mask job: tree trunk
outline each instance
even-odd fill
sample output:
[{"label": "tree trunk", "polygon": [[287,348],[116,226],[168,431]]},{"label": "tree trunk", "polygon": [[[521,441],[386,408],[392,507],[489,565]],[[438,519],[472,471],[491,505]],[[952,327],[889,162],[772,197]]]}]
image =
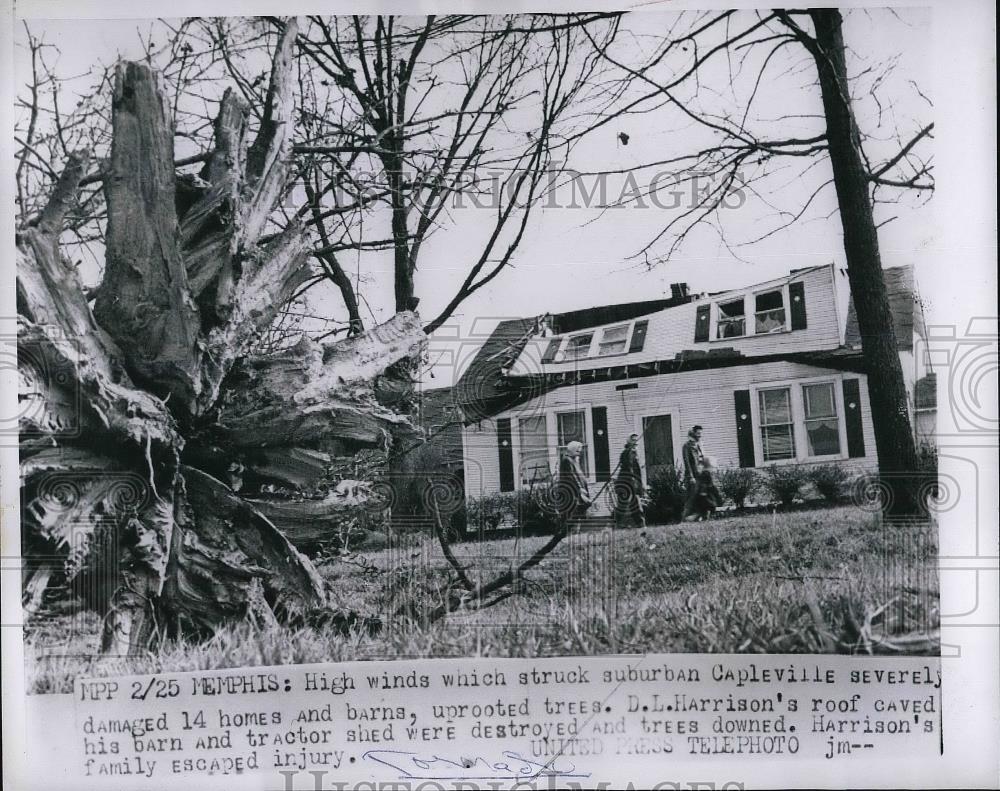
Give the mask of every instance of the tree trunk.
[{"label": "tree trunk", "polygon": [[882,485],[887,488],[886,511],[893,515],[913,514],[920,511],[918,491],[921,484],[900,357],[881,265],[877,232],[873,216],[868,175],[860,151],[860,140],[850,98],[840,11],[834,9],[810,10],[816,33],[816,45],[811,48],[817,65],[827,126],[827,139],[842,224],[849,281],[860,328]]},{"label": "tree trunk", "polygon": [[349,326],[349,335],[354,335],[363,331],[364,325],[360,312],[357,296],[350,278],[344,270],[336,256],[332,253],[324,253],[320,257],[333,283],[338,287],[348,312]]},{"label": "tree trunk", "polygon": [[[286,353],[255,357],[247,352],[308,276],[308,241],[301,225],[293,224],[264,244],[259,241],[289,178],[293,104],[292,50],[297,23],[288,22],[275,51],[264,119],[251,145],[248,105],[231,91],[223,97],[215,129],[215,149],[198,178],[175,176],[173,132],[163,81],[144,64],[120,64],[116,75],[111,158],[105,180],[109,214],[105,270],[92,313],[75,269],[57,249],[63,218],[86,170],[86,156],[72,156],[40,220],[17,236],[18,351],[26,406],[19,415],[25,556],[65,557],[56,565],[26,565],[25,605],[38,607],[52,581],[88,575],[100,582],[93,606],[107,616],[102,645],[134,654],[159,635],[210,632],[230,620],[250,616],[265,623],[327,607],[326,593],[317,571],[269,517],[300,527],[309,509],[270,497],[276,486],[322,494],[332,457],[360,447],[384,447],[414,431],[406,416],[386,406],[384,380],[399,388],[399,372],[422,354],[426,340],[416,313],[402,313],[362,334],[325,346],[305,340]],[[326,500],[343,522],[372,510],[366,499]]]},{"label": "tree trunk", "polygon": [[[410,244],[404,179],[402,157],[397,155],[385,156],[385,164],[390,192],[391,214],[391,227],[394,245],[394,287],[396,311],[413,310],[416,305],[414,298],[413,263],[410,256]],[[395,142],[390,135],[386,145],[391,147]]]}]

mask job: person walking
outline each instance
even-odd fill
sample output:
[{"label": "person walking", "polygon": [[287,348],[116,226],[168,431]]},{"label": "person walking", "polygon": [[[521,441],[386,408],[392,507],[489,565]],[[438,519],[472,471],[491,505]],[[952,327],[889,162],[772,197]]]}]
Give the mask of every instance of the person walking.
[{"label": "person walking", "polygon": [[577,525],[592,503],[587,478],[580,465],[579,459],[583,449],[582,442],[572,441],[567,444],[560,463],[559,474],[555,499],[560,516],[567,526]]},{"label": "person walking", "polygon": [[702,434],[702,425],[695,425],[688,431],[688,439],[683,447],[684,477],[687,495],[681,519],[687,519],[694,511],[695,503],[698,493],[698,477],[701,471],[701,465],[704,458],[700,442]]},{"label": "person walking", "polygon": [[629,521],[633,521],[640,527],[645,528],[646,524],[642,497],[644,493],[642,474],[637,451],[639,435],[634,433],[629,436],[620,457],[614,489],[616,499],[615,518],[615,526],[620,528],[625,526]]},{"label": "person walking", "polygon": [[711,457],[704,456],[701,463],[701,470],[697,477],[697,492],[695,496],[692,511],[685,519],[685,521],[703,521],[710,518],[722,504],[723,499],[714,481],[713,472],[716,468],[715,460]]}]

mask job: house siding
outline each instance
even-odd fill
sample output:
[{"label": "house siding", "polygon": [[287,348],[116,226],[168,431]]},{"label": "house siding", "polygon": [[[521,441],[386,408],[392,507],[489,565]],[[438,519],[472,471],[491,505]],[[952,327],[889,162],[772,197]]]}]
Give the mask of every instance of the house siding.
[{"label": "house siding", "polygon": [[[844,403],[839,404],[841,431],[841,457],[815,460],[799,459],[804,463],[828,463],[832,460],[860,471],[873,468],[877,459],[865,376],[784,361],[778,361],[624,380],[582,384],[560,388],[499,414],[495,418],[512,418],[516,482],[520,482],[517,421],[519,416],[604,406],[607,410],[607,429],[613,470],[629,433],[642,431],[642,416],[671,414],[675,463],[680,463],[680,454],[688,429],[697,423],[704,427],[703,448],[722,467],[739,467],[736,421],[734,413],[734,391],[787,382],[794,387],[810,379],[834,382],[835,393],[841,393],[841,381],[846,378],[860,379],[860,405],[866,456],[848,459],[844,430]],[[500,479],[496,419],[485,419],[465,427],[463,435],[467,496],[474,497],[499,490]],[[759,440],[759,419],[756,394],[751,393],[751,405],[755,442],[755,460],[758,467],[764,466]],[[588,442],[590,479],[595,482],[592,442]],[[549,442],[553,459],[556,440],[550,433]],[[634,389],[617,390],[624,384],[637,385]],[[690,328],[693,333],[693,310]]]},{"label": "house siding", "polygon": [[[669,308],[644,317],[648,322],[643,350],[637,352],[562,362],[541,362],[550,338],[531,338],[509,371],[513,375],[523,375],[541,372],[560,372],[671,359],[682,352],[733,349],[746,356],[757,356],[837,349],[842,343],[842,322],[833,265],[829,265],[800,272],[778,279],[749,287],[695,300],[687,304]],[[697,311],[701,307],[747,294],[747,322],[752,321],[752,294],[781,287],[786,289],[786,325],[790,326],[791,307],[787,301],[787,283],[802,282],[804,286],[807,322],[806,329],[715,340],[715,308],[711,313],[709,340],[698,342],[694,340]]]},{"label": "house siding", "polygon": [[500,490],[500,472],[496,420],[487,418],[465,427],[462,434],[465,493],[466,497],[476,498]]}]

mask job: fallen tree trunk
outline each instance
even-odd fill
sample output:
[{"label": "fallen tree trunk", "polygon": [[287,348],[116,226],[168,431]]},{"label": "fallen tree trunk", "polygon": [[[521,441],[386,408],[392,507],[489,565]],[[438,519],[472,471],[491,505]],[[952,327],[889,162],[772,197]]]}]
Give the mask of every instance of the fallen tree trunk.
[{"label": "fallen tree trunk", "polygon": [[[223,97],[215,129],[215,148],[198,177],[178,177],[174,171],[173,130],[162,80],[145,64],[123,63],[115,75],[110,176],[104,181],[109,212],[105,268],[92,311],[75,268],[60,255],[58,239],[67,208],[73,202],[88,160],[85,155],[71,157],[42,215],[17,235],[18,345],[24,404],[20,418],[24,556],[59,558],[58,563],[28,563],[24,592],[27,606],[40,607],[53,580],[89,575],[101,581],[91,605],[106,615],[103,647],[135,654],[163,635],[210,632],[228,621],[249,615],[266,621],[321,609],[327,602],[321,578],[273,520],[291,522],[260,482],[308,490],[324,483],[331,458],[361,447],[385,447],[413,430],[406,416],[386,406],[384,392],[405,393],[405,372],[424,351],[425,337],[415,313],[400,313],[384,325],[339,343],[320,345],[305,341],[285,353],[253,357],[248,350],[309,275],[306,232],[295,222],[263,242],[263,233],[278,200],[288,186],[293,114],[291,54],[297,29],[295,20],[287,22],[275,52],[264,118],[251,144],[249,107],[231,91]],[[366,505],[342,503],[330,513],[347,514]],[[243,483],[249,473],[257,477],[253,493]]]},{"label": "fallen tree trunk", "polygon": [[376,529],[387,530],[388,523],[385,512],[385,499],[369,487],[345,480],[338,488],[331,491],[321,499],[301,500],[249,499],[249,503],[275,524],[294,546],[301,551],[309,552],[328,547],[338,550],[349,550],[352,539]]}]

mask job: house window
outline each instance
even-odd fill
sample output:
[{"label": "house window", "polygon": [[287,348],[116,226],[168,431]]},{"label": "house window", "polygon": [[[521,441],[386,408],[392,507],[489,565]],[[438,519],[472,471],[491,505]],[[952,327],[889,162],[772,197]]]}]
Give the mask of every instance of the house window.
[{"label": "house window", "polygon": [[520,445],[520,473],[522,483],[529,485],[535,482],[548,479],[551,475],[549,464],[549,449],[546,417],[542,415],[524,417],[518,418],[518,425]]},{"label": "house window", "polygon": [[759,391],[760,418],[763,458],[765,462],[782,460],[795,458],[795,444],[790,392],[790,388],[776,388]]},{"label": "house window", "polygon": [[629,327],[628,323],[619,326],[609,327],[603,330],[598,347],[598,356],[602,356],[618,354],[625,352],[628,339]]},{"label": "house window", "polygon": [[574,441],[581,442],[584,446],[579,461],[581,468],[586,475],[588,471],[588,452],[586,440],[585,410],[578,411],[557,413],[558,450],[561,457],[568,443]]},{"label": "house window", "polygon": [[804,385],[802,387],[804,420],[809,456],[836,455],[840,453],[840,433],[833,385],[829,383]]},{"label": "house window", "polygon": [[592,333],[578,335],[572,336],[567,340],[564,351],[564,360],[576,360],[588,357],[593,337]]},{"label": "house window", "polygon": [[765,334],[785,330],[785,310],[782,290],[775,290],[755,295],[755,334]]},{"label": "house window", "polygon": [[738,299],[718,305],[717,338],[729,338],[745,336],[745,302],[742,297]]}]

